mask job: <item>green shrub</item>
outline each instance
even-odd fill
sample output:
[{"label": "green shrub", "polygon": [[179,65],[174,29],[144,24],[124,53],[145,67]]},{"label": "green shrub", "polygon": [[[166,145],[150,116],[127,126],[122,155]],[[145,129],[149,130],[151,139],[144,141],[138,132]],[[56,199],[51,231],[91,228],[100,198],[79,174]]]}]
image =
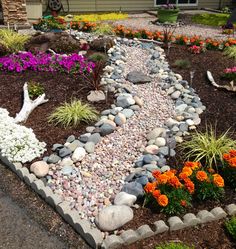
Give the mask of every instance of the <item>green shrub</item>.
[{"label": "green shrub", "polygon": [[236,239],[236,217],[232,217],[231,219],[225,222],[225,226],[228,232],[235,241]]},{"label": "green shrub", "polygon": [[25,35],[21,35],[17,33],[14,31],[6,29],[1,29],[0,32],[0,43],[4,45],[9,51],[10,53],[17,52],[21,50],[24,50],[24,45],[29,38],[29,37]]},{"label": "green shrub", "polygon": [[230,46],[225,48],[223,53],[225,53],[223,54],[229,58],[231,58],[235,60],[236,62],[236,46]]},{"label": "green shrub", "polygon": [[107,24],[101,24],[96,27],[94,32],[97,34],[102,35],[114,35],[114,29],[111,25]]},{"label": "green shrub", "polygon": [[48,121],[57,125],[61,125],[65,127],[65,128],[71,126],[71,127],[75,127],[79,125],[82,122],[88,123],[97,119],[97,112],[94,108],[87,104],[84,104],[79,100],[74,99],[69,103],[66,102],[60,106],[56,108],[54,112],[50,115]]},{"label": "green shrub", "polygon": [[39,83],[32,81],[30,81],[28,85],[29,98],[30,97],[32,99],[36,98],[44,93],[44,87]]},{"label": "green shrub", "polygon": [[191,64],[189,60],[183,59],[179,59],[174,62],[174,66],[181,69],[185,69],[190,68]]},{"label": "green shrub", "polygon": [[92,54],[90,57],[89,55],[89,60],[94,61],[92,62],[106,61],[107,60],[107,56],[105,54],[101,53],[96,53]]},{"label": "green shrub", "polygon": [[172,242],[170,243],[166,243],[162,245],[156,246],[155,249],[194,249],[194,248],[192,245],[191,247],[187,245],[182,243]]},{"label": "green shrub", "polygon": [[216,166],[217,168],[217,162],[219,161],[223,162],[223,153],[225,153],[232,149],[236,146],[236,141],[235,141],[228,137],[228,130],[224,133],[218,136],[216,134],[212,127],[206,127],[206,132],[204,133],[195,131],[197,132],[194,134],[192,134],[191,139],[182,143],[181,146],[182,150],[184,150],[186,157],[187,160],[200,161],[202,162],[203,166],[208,168],[208,167],[212,168],[214,163],[215,168]]},{"label": "green shrub", "polygon": [[199,24],[207,25],[212,26],[221,26],[226,24],[229,17],[229,14],[221,14],[223,13],[211,14],[205,13],[203,14],[198,14],[193,16],[192,18],[192,22]]}]

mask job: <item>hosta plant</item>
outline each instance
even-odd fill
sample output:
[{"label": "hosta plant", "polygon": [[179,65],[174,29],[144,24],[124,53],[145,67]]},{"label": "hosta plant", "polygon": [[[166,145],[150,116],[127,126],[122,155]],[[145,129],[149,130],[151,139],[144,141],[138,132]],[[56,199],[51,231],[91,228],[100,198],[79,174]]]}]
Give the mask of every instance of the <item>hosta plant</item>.
[{"label": "hosta plant", "polygon": [[236,147],[236,142],[227,135],[229,135],[229,131],[217,136],[215,132],[212,127],[206,127],[206,132],[200,132],[196,131],[190,138],[188,141],[183,142],[181,146],[185,153],[187,160],[197,161],[201,161],[203,166],[212,168],[213,167],[217,168],[219,162],[223,163],[223,154]]},{"label": "hosta plant", "polygon": [[227,153],[224,153],[223,155],[224,163],[222,168],[221,169],[222,175],[223,175],[226,182],[229,185],[235,189],[236,189],[236,150],[231,150]]},{"label": "hosta plant", "polygon": [[56,125],[60,125],[66,128],[67,127],[76,127],[82,122],[89,123],[89,122],[97,120],[97,112],[94,108],[87,104],[82,103],[80,100],[73,99],[75,100],[71,100],[71,102],[66,102],[60,106],[56,108],[52,114],[50,115],[48,121]]},{"label": "hosta plant", "polygon": [[224,180],[219,174],[215,173],[213,169],[209,168],[209,170],[204,170],[199,162],[186,162],[180,174],[179,173],[179,178],[185,182],[189,181],[189,179],[193,182],[195,191],[194,192],[194,198],[203,201],[207,199],[211,199],[218,200],[223,197],[224,191]]},{"label": "hosta plant", "polygon": [[184,212],[187,207],[191,205],[192,194],[194,193],[194,187],[193,183],[189,181],[185,182],[180,180],[177,176],[175,170],[168,171],[161,174],[158,170],[152,173],[155,179],[155,181],[147,183],[144,189],[146,194],[145,199],[144,205],[151,204],[157,206],[160,211],[165,213],[169,215],[179,214]]}]

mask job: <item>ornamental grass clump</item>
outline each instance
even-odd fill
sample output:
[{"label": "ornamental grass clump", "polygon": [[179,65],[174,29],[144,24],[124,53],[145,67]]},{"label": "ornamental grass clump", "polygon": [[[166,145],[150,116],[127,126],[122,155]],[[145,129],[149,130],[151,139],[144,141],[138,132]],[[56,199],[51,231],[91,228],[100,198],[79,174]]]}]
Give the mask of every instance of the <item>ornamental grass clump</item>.
[{"label": "ornamental grass clump", "polygon": [[235,60],[236,62],[236,46],[235,45],[233,46],[229,46],[225,48],[223,53],[225,53],[223,54],[229,58],[231,58]]},{"label": "ornamental grass clump", "polygon": [[217,163],[223,163],[223,154],[236,147],[236,141],[232,140],[228,135],[229,134],[229,130],[222,134],[218,136],[216,134],[212,127],[206,127],[206,132],[204,133],[196,131],[191,137],[190,140],[186,141],[181,144],[181,147],[185,154],[187,160],[197,161],[201,161],[203,166],[209,169],[213,167],[217,169]]},{"label": "ornamental grass clump", "polygon": [[224,153],[223,156],[224,162],[222,168],[220,169],[225,180],[228,185],[235,189],[236,189],[236,150],[231,150],[227,153]]},{"label": "ornamental grass clump", "polygon": [[43,142],[39,142],[34,133],[32,129],[26,127],[15,123],[15,120],[11,117],[9,117],[9,113],[6,109],[0,108],[0,153],[1,155],[6,157],[11,162],[19,162],[24,163],[29,162],[42,155],[46,150],[46,144]]},{"label": "ornamental grass clump", "polygon": [[21,35],[14,31],[6,29],[0,29],[0,43],[6,47],[10,53],[14,53],[19,51],[24,50],[24,46],[27,41],[29,38],[29,36],[23,35]]},{"label": "ornamental grass clump", "polygon": [[165,213],[169,215],[173,215],[183,213],[191,204],[192,195],[194,192],[194,184],[190,180],[185,182],[180,180],[177,176],[175,170],[172,170],[162,173],[157,170],[152,172],[152,174],[155,179],[155,181],[147,183],[144,189],[146,194],[145,197],[144,205],[151,204],[157,207],[160,211]]},{"label": "ornamental grass clump", "polygon": [[193,198],[202,201],[209,199],[207,200],[218,200],[222,198],[224,194],[224,179],[212,169],[206,170],[204,170],[199,162],[186,162],[182,170],[179,175],[179,178],[186,183],[190,182],[194,184],[194,193]]},{"label": "ornamental grass clump", "polygon": [[79,100],[74,99],[69,103],[66,102],[60,106],[56,108],[52,114],[49,117],[48,121],[56,125],[60,125],[66,128],[67,127],[76,127],[82,122],[88,123],[94,121],[96,121],[98,116],[97,115],[98,113],[94,108],[87,104],[84,104]]},{"label": "ornamental grass clump", "polygon": [[103,35],[113,35],[115,34],[114,31],[113,27],[111,25],[107,24],[101,24],[97,26],[94,31],[96,33],[94,34]]},{"label": "ornamental grass clump", "polygon": [[227,231],[231,237],[235,240],[236,240],[236,217],[232,217],[231,219],[225,222],[225,226]]}]

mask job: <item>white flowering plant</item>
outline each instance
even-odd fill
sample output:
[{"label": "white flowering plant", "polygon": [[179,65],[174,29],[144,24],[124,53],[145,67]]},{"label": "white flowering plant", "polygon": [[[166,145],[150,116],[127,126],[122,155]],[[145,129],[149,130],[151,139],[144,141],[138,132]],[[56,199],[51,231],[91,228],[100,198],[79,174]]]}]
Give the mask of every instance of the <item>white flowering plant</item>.
[{"label": "white flowering plant", "polygon": [[8,160],[12,162],[19,162],[24,163],[32,160],[38,157],[43,154],[46,150],[46,143],[39,141],[34,134],[32,129],[26,127],[15,123],[14,118],[10,117],[9,113],[6,109],[0,108],[0,155],[7,157]]}]

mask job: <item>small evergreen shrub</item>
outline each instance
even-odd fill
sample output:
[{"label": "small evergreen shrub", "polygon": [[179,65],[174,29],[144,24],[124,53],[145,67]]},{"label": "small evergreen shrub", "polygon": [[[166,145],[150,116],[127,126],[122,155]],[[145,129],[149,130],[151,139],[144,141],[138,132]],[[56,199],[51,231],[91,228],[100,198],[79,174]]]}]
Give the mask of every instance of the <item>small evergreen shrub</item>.
[{"label": "small evergreen shrub", "polygon": [[32,81],[30,81],[28,85],[29,98],[30,97],[32,99],[36,98],[44,93],[44,87],[39,83]]},{"label": "small evergreen shrub", "polygon": [[102,35],[114,35],[114,31],[113,27],[108,24],[101,24],[96,27],[94,32],[97,34]]},{"label": "small evergreen shrub", "polygon": [[181,69],[186,69],[191,67],[191,64],[189,60],[185,59],[179,59],[174,62],[174,66]]},{"label": "small evergreen shrub", "polygon": [[54,123],[56,125],[61,125],[66,128],[67,127],[75,127],[79,125],[82,122],[88,123],[97,119],[97,112],[94,108],[87,104],[84,104],[79,100],[74,99],[69,103],[66,102],[60,106],[56,108],[52,114],[50,115],[48,120],[50,123]]},{"label": "small evergreen shrub", "polygon": [[89,60],[94,61],[92,62],[106,61],[107,60],[107,56],[105,54],[101,53],[96,53],[92,54],[90,57],[89,55]]},{"label": "small evergreen shrub", "polygon": [[155,247],[155,249],[194,249],[194,248],[192,245],[191,247],[183,243],[177,242],[173,242],[169,243],[166,243]]}]

